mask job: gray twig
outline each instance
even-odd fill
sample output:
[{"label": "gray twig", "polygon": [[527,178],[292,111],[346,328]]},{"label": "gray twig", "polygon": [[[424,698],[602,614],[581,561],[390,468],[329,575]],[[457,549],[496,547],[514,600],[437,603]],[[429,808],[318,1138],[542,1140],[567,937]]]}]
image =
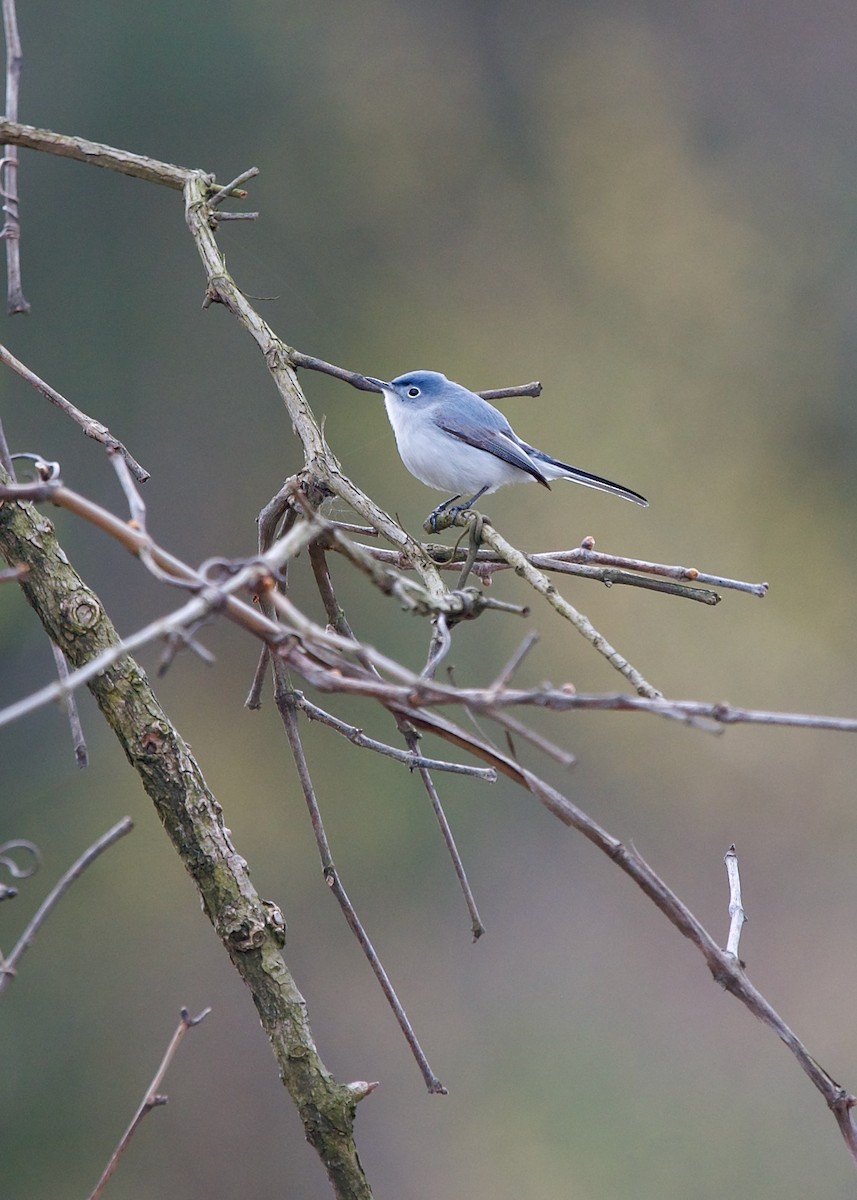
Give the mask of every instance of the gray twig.
[{"label": "gray twig", "polygon": [[9,367],[79,425],[86,436],[101,443],[108,448],[114,449],[121,453],[131,470],[139,481],[144,482],[149,478],[149,474],[133,457],[124,445],[112,435],[106,426],[84,413],[44,381],[9,352],[5,346],[0,345],[0,361]]},{"label": "gray twig", "polygon": [[292,693],[294,704],[311,720],[319,722],[334,730],[356,746],[369,749],[403,764],[411,770],[419,769],[433,770],[475,777],[493,783],[497,778],[496,770],[426,757],[417,753],[415,749],[406,751],[368,737],[362,730],[343,721],[307,700],[302,692],[296,691]]},{"label": "gray twig", "polygon": [[275,697],[286,731],[315,836],[325,881],[333,893],[373,972],[392,1010],[423,1076],[429,1093],[446,1094],[446,1089],[432,1070],[393,986],[344,888],[335,866],[299,734],[296,712],[282,662],[275,661],[276,678]]},{"label": "gray twig", "polygon": [[180,1014],[180,1020],[152,1081],[129,1125],[113,1152],[109,1161],[96,1186],[90,1194],[89,1200],[97,1200],[101,1196],[108,1181],[115,1170],[122,1155],[143,1119],[153,1108],[164,1105],[168,1102],[168,1098],[158,1092],[165,1075],[180,1044],[188,1030],[196,1026],[210,1013],[211,1009],[207,1007],[195,1017],[191,1017],[188,1010],[183,1008]]},{"label": "gray twig", "polygon": [[[63,700],[71,731],[76,763],[81,768],[88,766],[88,751],[73,690],[65,690]],[[61,682],[67,682],[69,674],[68,664],[62,649],[51,641],[51,648],[58,676]]]},{"label": "gray twig", "polygon": [[[7,310],[10,315],[29,312],[31,306],[23,294],[20,260],[20,237],[18,179],[18,153],[16,145],[5,145],[0,163],[0,190],[3,200],[4,222],[0,236],[6,243],[7,277]],[[17,122],[20,80],[23,58],[16,11],[15,0],[3,0],[3,15],[6,49],[5,117],[12,122]]]},{"label": "gray twig", "polygon": [[18,963],[23,954],[32,944],[36,934],[63,894],[97,857],[122,837],[132,830],[133,823],[127,816],[119,822],[93,843],[60,878],[39,907],[19,938],[15,946],[0,968],[0,994],[3,991],[9,979],[15,975]]}]

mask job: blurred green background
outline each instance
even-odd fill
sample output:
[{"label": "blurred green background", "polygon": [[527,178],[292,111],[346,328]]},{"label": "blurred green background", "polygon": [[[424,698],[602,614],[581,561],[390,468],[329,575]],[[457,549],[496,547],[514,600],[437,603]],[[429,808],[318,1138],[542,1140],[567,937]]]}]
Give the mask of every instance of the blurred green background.
[{"label": "blurred green background", "polygon": [[[477,389],[541,378],[544,395],[503,404],[524,437],[650,496],[647,512],[580,488],[507,489],[484,506],[508,538],[533,549],[571,546],[593,533],[600,548],[772,584],[766,600],[727,593],[717,609],[576,580],[561,588],[650,680],[672,696],[855,716],[855,414],[857,13],[842,3],[517,2],[203,3],[20,5],[25,60],[20,119],[230,177],[259,165],[248,203],[261,219],[221,230],[230,268],[283,339],[307,352],[380,377],[430,367]],[[511,785],[439,781],[489,931],[476,947],[419,781],[313,727],[305,737],[338,866],[449,1096],[430,1097],[323,880],[276,714],[242,709],[257,649],[230,627],[203,636],[218,665],[183,656],[156,690],[200,760],[260,891],[281,904],[289,924],[288,961],[305,996],[321,1055],[340,1080],[379,1079],[382,1087],[358,1109],[360,1154],[378,1196],[406,1199],[832,1197],[853,1193],[853,1170],[826,1106],[780,1044],[712,983],[702,961],[620,872]],[[93,765],[76,771],[63,718],[52,708],[2,731],[0,838],[30,837],[44,849],[45,867],[0,914],[4,950],[67,863],[124,813],[138,826],[65,897],[2,999],[2,1191],[15,1199],[87,1195],[157,1065],[181,1005],[214,1012],[184,1043],[165,1085],[171,1103],[148,1118],[107,1190],[111,1199],[327,1196],[329,1187],[279,1081],[249,997],[230,968],[136,778],[86,695],[81,700]],[[253,552],[256,511],[301,460],[287,419],[253,345],[221,308],[202,311],[203,278],[177,193],[25,150],[21,172],[24,285],[34,311],[7,321],[3,338],[16,355],[123,439],[153,475],[144,492],[153,534],[189,560]],[[750,921],[741,946],[752,977],[828,1070],[857,1088],[855,893],[857,739],[850,735],[735,727],[719,738],[638,715],[545,716],[539,727],[580,756],[573,772],[543,771],[615,835],[632,841],[722,941],[728,925],[723,851],[737,843]],[[313,374],[302,381],[347,472],[414,532],[437,497],[403,470],[379,399]],[[580,690],[615,690],[620,678],[560,621],[536,609],[529,624],[493,613],[456,633],[452,659],[459,682],[487,683],[530,626],[542,632],[520,681],[573,681]],[[60,459],[67,483],[121,512],[124,504],[103,451],[8,373],[1,412],[12,447]],[[126,634],[178,602],[113,544],[58,512],[62,544]],[[49,646],[18,592],[2,590],[0,700],[8,702],[52,678]],[[425,630],[334,563],[340,595],[359,634],[421,666]],[[390,739],[392,727],[355,703],[336,710]],[[319,616],[304,562],[294,572],[297,595]],[[520,581],[500,578],[496,594],[527,603]]]}]

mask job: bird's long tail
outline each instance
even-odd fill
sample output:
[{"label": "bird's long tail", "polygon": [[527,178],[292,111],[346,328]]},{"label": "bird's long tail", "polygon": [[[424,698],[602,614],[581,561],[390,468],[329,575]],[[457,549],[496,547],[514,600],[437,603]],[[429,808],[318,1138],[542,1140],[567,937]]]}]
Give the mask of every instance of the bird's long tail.
[{"label": "bird's long tail", "polygon": [[614,494],[641,506],[648,506],[648,502],[642,495],[630,489],[599,476],[556,460],[543,452],[530,447],[526,447],[528,455],[538,463],[546,478],[565,478],[594,489]]}]

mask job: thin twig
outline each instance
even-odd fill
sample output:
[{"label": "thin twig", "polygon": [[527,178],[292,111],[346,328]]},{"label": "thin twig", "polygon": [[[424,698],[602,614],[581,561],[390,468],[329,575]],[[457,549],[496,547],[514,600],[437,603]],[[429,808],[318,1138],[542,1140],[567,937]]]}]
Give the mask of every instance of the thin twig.
[{"label": "thin twig", "polygon": [[281,665],[277,664],[278,668],[275,697],[286,731],[315,836],[325,879],[341,908],[348,924],[361,947],[395,1016],[422,1074],[429,1092],[435,1094],[446,1094],[446,1090],[432,1070],[392,984],[343,886],[335,867],[297,726],[296,710]]},{"label": "thin twig", "polygon": [[2,422],[0,420],[0,462],[12,481],[16,481],[16,475],[12,458],[9,448]]},{"label": "thin twig", "polygon": [[739,961],[739,947],[742,928],[747,918],[742,903],[740,878],[736,848],[733,843],[724,856],[728,879],[730,898],[729,903],[730,925],[726,948],[726,953]]},{"label": "thin twig", "polygon": [[[7,277],[7,310],[10,315],[30,312],[30,305],[23,294],[20,260],[20,237],[18,179],[18,154],[16,145],[6,145],[3,149],[0,170],[0,189],[3,199],[4,222],[0,236],[6,243]],[[23,59],[16,11],[15,0],[3,0],[3,15],[6,50],[5,116],[11,121],[17,122],[20,81]]]},{"label": "thin twig", "polygon": [[189,1029],[195,1027],[210,1013],[211,1009],[207,1007],[195,1017],[191,1018],[188,1010],[183,1008],[180,1014],[180,1021],[173,1035],[154,1077],[128,1127],[113,1152],[109,1161],[96,1186],[90,1195],[89,1200],[98,1200],[124,1152],[141,1122],[152,1109],[167,1103],[167,1097],[159,1094],[158,1090],[181,1042]]},{"label": "thin twig", "polygon": [[510,734],[514,734],[521,737],[543,753],[564,767],[569,768],[575,764],[577,758],[574,754],[546,738],[513,716],[509,712],[488,709],[485,714],[502,726]]},{"label": "thin twig", "polygon": [[422,769],[472,776],[490,782],[496,782],[497,770],[425,757],[413,750],[405,751],[368,737],[362,730],[343,721],[307,700],[302,692],[292,692],[293,702],[311,720],[317,721],[336,731],[356,746],[368,749],[399,762],[411,770]]},{"label": "thin twig", "polygon": [[[307,355],[293,349],[290,353],[291,360],[296,367],[324,373],[348,383],[360,390],[369,391],[379,394],[379,390],[365,375],[342,368],[313,356]],[[484,390],[476,393],[486,399],[500,399],[521,396],[539,397],[543,387],[538,380],[526,384],[497,389]]]},{"label": "thin twig", "polygon": [[133,823],[127,816],[119,822],[93,843],[61,877],[41,904],[21,935],[13,949],[6,959],[0,972],[0,992],[3,991],[9,979],[15,974],[18,962],[24,953],[32,944],[36,934],[62,895],[99,855],[133,829]]},{"label": "thin twig", "polygon": [[419,773],[427,793],[445,845],[450,858],[470,915],[473,941],[477,941],[485,931],[476,903],[452,830],[441,803],[429,770],[425,767],[419,767]]},{"label": "thin twig", "polygon": [[[641,572],[663,577],[745,592],[761,598],[767,594],[769,584],[743,581],[701,572],[696,569],[657,563],[620,556],[590,552],[586,545],[594,540],[588,537],[582,546],[575,549],[524,553],[528,561],[538,569],[593,579],[608,584],[632,582],[625,572]],[[716,594],[705,588],[690,586],[667,586],[659,579],[646,579],[645,574],[633,581],[633,586],[642,586],[709,604],[717,603]],[[466,554],[457,544],[452,547],[438,543],[425,543],[424,548],[441,571],[459,570]],[[512,569],[509,563],[492,550],[483,548],[478,551],[472,570],[487,583],[494,574]],[[365,546],[358,542],[362,549],[379,561],[407,570],[412,565],[401,552],[377,546]],[[601,563],[594,567],[588,563]]]},{"label": "thin twig", "polygon": [[[499,554],[540,594],[545,597],[558,613],[572,624],[614,668],[628,680],[638,694],[653,699],[660,698],[661,693],[648,682],[595,628],[590,621],[564,598],[546,576],[535,568],[520,551],[499,534],[495,528],[486,520],[481,532],[482,538]],[[475,515],[470,514],[465,518],[459,517],[458,521],[467,522],[475,520]]]},{"label": "thin twig", "polygon": [[509,660],[497,675],[492,686],[498,693],[508,685],[513,675],[529,652],[539,640],[539,634],[535,631],[530,631],[525,637]]},{"label": "thin twig", "polygon": [[[71,731],[76,763],[82,769],[88,765],[88,754],[74,692],[66,689],[63,700]],[[61,681],[66,682],[69,674],[68,663],[62,650],[51,641],[51,648],[58,676]]]},{"label": "thin twig", "polygon": [[124,445],[112,435],[106,426],[85,414],[27,367],[8,351],[5,346],[0,345],[0,361],[8,366],[80,426],[86,436],[95,440],[107,447],[119,451],[138,480],[144,482],[149,478],[149,474],[133,457]]},{"label": "thin twig", "polygon": [[[259,175],[259,168],[255,167],[251,167],[240,174],[228,184],[218,190],[210,197],[208,202],[211,208],[215,208],[225,199],[231,195],[245,182]],[[250,214],[230,214],[234,216],[246,216]],[[221,219],[227,214],[217,214]],[[252,214],[255,216],[259,214]]]}]

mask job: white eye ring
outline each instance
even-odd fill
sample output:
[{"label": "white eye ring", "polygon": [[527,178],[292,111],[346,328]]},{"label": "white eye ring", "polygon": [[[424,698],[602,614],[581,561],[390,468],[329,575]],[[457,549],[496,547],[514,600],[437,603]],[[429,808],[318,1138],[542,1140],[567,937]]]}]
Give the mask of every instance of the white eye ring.
[{"label": "white eye ring", "polygon": [[407,394],[410,398],[415,398],[420,395],[420,388],[413,386],[408,389]]}]

